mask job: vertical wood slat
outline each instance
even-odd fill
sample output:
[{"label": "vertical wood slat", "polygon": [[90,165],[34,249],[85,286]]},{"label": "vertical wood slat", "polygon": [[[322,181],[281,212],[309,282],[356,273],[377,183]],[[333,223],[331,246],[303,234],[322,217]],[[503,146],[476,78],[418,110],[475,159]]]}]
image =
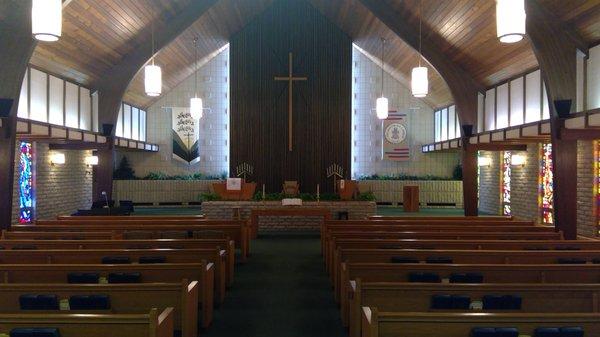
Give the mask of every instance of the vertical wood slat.
[{"label": "vertical wood slat", "polygon": [[[313,7],[303,1],[294,0],[277,2],[231,39],[230,56],[231,101],[230,128],[235,131],[230,133],[230,171],[234,176],[236,166],[245,162],[254,166],[253,180],[260,184],[265,183],[269,192],[280,192],[283,180],[299,180],[303,192],[315,192],[317,183],[321,185],[321,192],[333,191],[333,183],[325,177],[327,167],[335,163],[343,167],[347,178],[350,173],[351,139],[351,86],[352,48],[351,39]],[[287,74],[289,51],[294,53],[294,76],[308,76],[308,81],[295,83],[293,97],[293,138],[294,150],[289,152],[287,146],[288,117],[287,112],[287,84],[274,81],[274,77]]]}]

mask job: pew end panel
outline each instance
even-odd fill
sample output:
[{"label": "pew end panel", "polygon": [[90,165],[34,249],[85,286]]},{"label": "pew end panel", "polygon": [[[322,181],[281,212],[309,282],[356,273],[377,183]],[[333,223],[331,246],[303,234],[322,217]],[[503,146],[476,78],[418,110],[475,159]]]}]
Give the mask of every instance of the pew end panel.
[{"label": "pew end panel", "polygon": [[361,330],[361,337],[379,337],[379,315],[377,307],[362,307],[361,314],[362,327]]}]

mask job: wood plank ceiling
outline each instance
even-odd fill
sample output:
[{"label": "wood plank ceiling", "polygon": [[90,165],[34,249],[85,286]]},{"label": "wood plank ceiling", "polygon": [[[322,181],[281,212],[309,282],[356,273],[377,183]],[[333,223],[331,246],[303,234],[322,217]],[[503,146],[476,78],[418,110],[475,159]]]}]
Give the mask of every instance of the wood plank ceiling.
[{"label": "wood plank ceiling", "polygon": [[[72,0],[64,10],[63,37],[56,43],[39,43],[31,60],[33,65],[55,74],[93,88],[106,71],[119,62],[124,56],[150,37],[152,26],[157,30],[164,27],[164,22],[187,6],[193,0]],[[512,45],[500,44],[495,35],[495,0],[420,0],[423,20],[423,43],[435,43],[456,63],[467,71],[483,86],[490,86],[538,66],[527,39]],[[157,54],[156,62],[163,67],[163,93],[168,91],[194,72],[193,37],[199,36],[200,58],[207,57],[225,45],[229,38],[270,5],[274,0],[220,0],[187,31]],[[418,63],[418,54],[392,32],[357,0],[307,0],[349,35],[359,47],[372,55],[380,55],[380,37],[385,37],[390,43],[386,57],[388,65],[405,84],[409,83],[411,69]],[[600,0],[538,0],[563,21],[570,25],[592,46],[600,41]],[[430,76],[430,94],[425,101],[436,108],[453,102],[445,81],[433,70]],[[393,6],[399,19],[411,25],[418,25],[419,11],[419,0],[382,0]],[[154,101],[143,93],[143,76],[139,73],[133,80],[125,96],[127,102],[144,108]]]}]

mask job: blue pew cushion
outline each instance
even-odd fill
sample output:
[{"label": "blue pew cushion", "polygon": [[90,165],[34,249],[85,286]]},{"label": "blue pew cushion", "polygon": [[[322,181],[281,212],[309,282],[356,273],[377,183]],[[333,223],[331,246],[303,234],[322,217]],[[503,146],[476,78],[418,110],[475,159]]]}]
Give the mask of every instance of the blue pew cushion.
[{"label": "blue pew cushion", "polygon": [[393,263],[419,263],[419,260],[416,258],[412,257],[396,256],[392,256],[390,260],[392,264]]},{"label": "blue pew cushion", "polygon": [[457,310],[469,310],[470,305],[471,301],[470,297],[461,295],[453,295],[451,298],[451,308]]},{"label": "blue pew cushion", "polygon": [[427,257],[426,259],[426,263],[439,264],[452,264],[453,262],[452,258],[448,257]]},{"label": "blue pew cushion", "polygon": [[440,310],[445,309],[450,309],[452,306],[452,297],[449,295],[445,295],[439,294],[441,295],[433,295],[431,298],[431,306],[430,304],[431,309],[436,309]]},{"label": "blue pew cushion", "polygon": [[67,277],[68,279],[68,283],[75,284],[100,283],[99,282],[99,274],[97,273],[69,273]]},{"label": "blue pew cushion", "polygon": [[559,328],[551,327],[539,327],[535,329],[534,333],[534,337],[561,337],[561,333]]},{"label": "blue pew cushion", "polygon": [[149,264],[162,263],[166,263],[166,257],[164,256],[143,256],[141,257],[140,257],[138,262],[141,264]]},{"label": "blue pew cushion", "polygon": [[499,337],[517,337],[519,336],[519,332],[517,328],[509,327],[503,327],[499,328],[495,328],[496,335],[494,336]]},{"label": "blue pew cushion", "polygon": [[102,264],[129,264],[131,263],[131,259],[129,257],[125,256],[106,256],[108,257],[103,257],[101,261]]},{"label": "blue pew cushion", "polygon": [[441,279],[439,275],[434,273],[420,273],[414,272],[408,274],[409,282],[433,283],[440,283]]},{"label": "blue pew cushion", "polygon": [[108,276],[108,283],[140,283],[141,281],[141,274],[136,272],[137,273],[110,273]]},{"label": "blue pew cushion", "polygon": [[69,302],[69,306],[71,310],[106,310],[110,309],[110,301],[108,295],[75,295],[70,297]]},{"label": "blue pew cushion", "polygon": [[577,258],[558,258],[557,261],[558,264],[586,264],[587,261],[585,259]]},{"label": "blue pew cushion", "polygon": [[15,328],[10,331],[9,336],[12,337],[60,337],[59,329],[54,328]]},{"label": "blue pew cushion", "polygon": [[584,330],[580,327],[564,327],[560,328],[561,337],[584,337]]},{"label": "blue pew cushion", "polygon": [[59,303],[58,299],[56,295],[36,294],[26,294],[19,296],[20,310],[59,310]]},{"label": "blue pew cushion", "polygon": [[481,327],[476,327],[471,330],[471,337],[496,337],[496,333],[495,328]]}]

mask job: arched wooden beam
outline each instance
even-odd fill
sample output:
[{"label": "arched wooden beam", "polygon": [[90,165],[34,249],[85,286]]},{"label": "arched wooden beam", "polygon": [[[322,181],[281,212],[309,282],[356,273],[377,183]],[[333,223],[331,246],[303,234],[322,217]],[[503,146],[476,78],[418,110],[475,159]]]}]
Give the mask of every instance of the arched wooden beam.
[{"label": "arched wooden beam", "polygon": [[0,16],[2,24],[0,28],[0,72],[3,81],[0,81],[0,99],[13,101],[7,118],[2,118],[0,129],[0,177],[0,227],[5,229],[10,227],[12,212],[12,203],[14,180],[14,169],[16,134],[16,118],[22,82],[30,58],[36,45],[36,43],[31,34],[31,0],[21,0],[17,1],[3,1],[0,5]]},{"label": "arched wooden beam", "polygon": [[562,122],[558,117],[553,101],[561,99],[570,99],[573,103],[570,110],[573,110],[576,99],[576,51],[579,47],[570,34],[548,16],[548,12],[535,0],[527,0],[526,4],[527,18],[527,31],[533,50],[541,69],[541,74],[546,86],[548,100],[550,110],[551,134],[553,149],[554,181],[554,218],[557,229],[562,230],[566,239],[576,239],[577,235],[577,174],[577,140],[561,139],[561,130],[564,126]]},{"label": "arched wooden beam", "polygon": [[[461,125],[473,127],[477,126],[478,92],[484,92],[484,86],[476,81],[469,73],[449,59],[438,47],[432,39],[424,39],[421,48],[423,57],[435,68],[445,81],[452,93]],[[418,30],[404,22],[408,20],[402,20],[402,16],[383,0],[361,0],[359,1],[399,37],[414,49],[419,50],[419,37]],[[463,192],[465,215],[477,215],[477,165],[476,150],[469,146],[469,135],[465,133],[463,128],[462,162],[463,166]],[[425,36],[429,35],[441,42],[443,38],[433,32],[428,32]]]},{"label": "arched wooden beam", "polygon": [[[128,86],[135,76],[152,58],[152,44],[150,31],[141,32],[146,36],[146,42],[126,56],[122,60],[103,76],[98,85],[98,117],[100,126],[107,124],[113,126],[111,136],[114,136],[116,129],[115,127],[121,102]],[[198,20],[217,0],[194,0],[185,8],[165,23],[164,27],[155,30],[154,34],[155,54],[175,39]],[[105,191],[110,199],[112,195],[112,178],[115,155],[114,151],[113,140],[109,140],[109,147],[98,151],[99,163],[95,170],[93,185],[93,200],[101,199],[100,192]]]}]

